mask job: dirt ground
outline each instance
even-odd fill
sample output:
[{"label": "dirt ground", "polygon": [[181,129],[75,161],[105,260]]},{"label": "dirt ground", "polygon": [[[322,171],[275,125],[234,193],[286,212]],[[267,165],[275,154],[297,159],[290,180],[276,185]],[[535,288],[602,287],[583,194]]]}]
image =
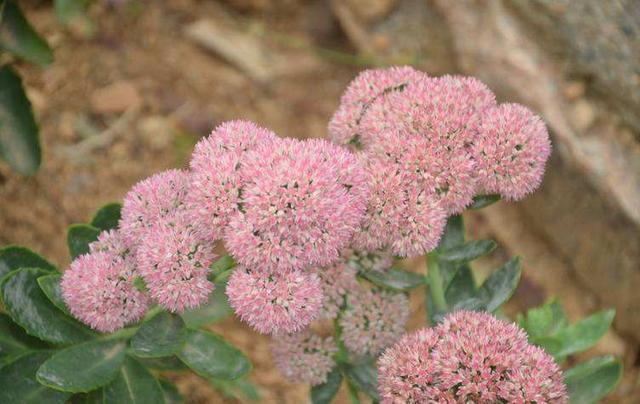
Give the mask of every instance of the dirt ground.
[{"label": "dirt ground", "polygon": [[[49,3],[34,0],[23,2],[31,22],[45,35],[55,52],[55,63],[45,69],[18,63],[40,124],[44,152],[42,169],[32,178],[20,177],[0,164],[0,245],[19,244],[32,248],[64,268],[69,262],[64,236],[67,225],[88,219],[101,204],[120,200],[131,185],[153,173],[166,168],[184,167],[194,143],[222,121],[238,118],[250,119],[286,137],[325,137],[327,123],[347,82],[364,67],[331,17],[325,1],[246,1],[165,0],[134,1],[120,7],[112,7],[105,1],[91,6],[90,15],[96,30],[90,38],[77,29],[63,28],[56,20]],[[526,225],[513,206],[502,204],[468,218],[474,236],[490,236],[502,241],[521,239],[519,251],[500,249],[480,265],[484,269],[513,253],[524,255],[525,277],[509,312],[521,311],[554,295],[562,297],[571,316],[587,313],[597,307],[597,302],[584,293],[568,273],[564,262],[547,249],[544,241],[529,233]],[[308,401],[308,387],[285,382],[271,363],[267,338],[259,336],[234,319],[228,319],[213,328],[238,345],[251,357],[255,367],[250,379],[259,387],[264,403],[299,403]],[[184,33],[187,26],[205,18],[250,35],[250,41],[268,56],[245,55],[248,59],[238,60],[213,54]],[[596,349],[597,353],[609,352],[624,356],[627,374],[612,402],[632,401],[637,389],[637,371],[633,368],[637,345],[612,332]],[[185,396],[193,403],[230,402],[196,376],[173,376]],[[414,296],[411,329],[419,327],[424,314],[419,308],[422,296]],[[417,261],[406,264],[420,271],[422,263]]]}]

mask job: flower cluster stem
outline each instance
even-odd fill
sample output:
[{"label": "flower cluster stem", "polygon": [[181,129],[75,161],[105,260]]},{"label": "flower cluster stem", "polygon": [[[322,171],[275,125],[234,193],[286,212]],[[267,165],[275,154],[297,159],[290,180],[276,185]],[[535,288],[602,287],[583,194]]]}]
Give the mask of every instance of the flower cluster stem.
[{"label": "flower cluster stem", "polygon": [[447,310],[447,306],[445,297],[443,281],[439,267],[437,254],[435,252],[427,253],[427,260],[428,272],[427,276],[431,295],[434,303],[437,310],[443,312]]}]

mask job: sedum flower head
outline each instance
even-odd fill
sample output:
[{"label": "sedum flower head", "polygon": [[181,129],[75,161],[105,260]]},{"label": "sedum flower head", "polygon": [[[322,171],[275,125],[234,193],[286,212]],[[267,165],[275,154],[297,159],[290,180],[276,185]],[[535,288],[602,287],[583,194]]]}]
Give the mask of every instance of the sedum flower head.
[{"label": "sedum flower head", "polygon": [[300,333],[280,336],[272,340],[272,355],[277,368],[290,381],[296,383],[308,383],[312,385],[318,385],[327,381],[327,376],[335,365],[333,356],[337,351],[337,347],[332,337],[323,338],[307,330]]},{"label": "sedum flower head", "polygon": [[140,272],[145,281],[151,297],[168,310],[172,312],[182,312],[186,310],[195,308],[207,302],[209,294],[213,291],[214,285],[207,278],[209,267],[214,261],[216,257],[210,244],[203,235],[203,231],[192,224],[184,213],[164,218],[158,222],[145,233],[137,252],[137,256]]},{"label": "sedum flower head", "polygon": [[385,250],[363,251],[365,250],[351,250],[348,259],[349,266],[353,267],[355,270],[372,271],[376,271],[383,272],[390,268],[393,264],[394,259],[392,254]]},{"label": "sedum flower head", "polygon": [[281,139],[275,142],[265,143],[246,154],[241,173],[245,186],[242,193],[242,212],[232,218],[225,234],[225,245],[235,258],[246,267],[282,271],[307,268],[311,266],[326,266],[336,261],[358,227],[363,217],[368,191],[368,175],[351,153],[324,140],[309,140]]},{"label": "sedum flower head", "polygon": [[539,187],[544,173],[545,164],[551,152],[551,145],[546,126],[540,117],[534,114],[524,106],[517,104],[502,104],[495,108],[491,109],[483,121],[479,137],[474,146],[474,156],[476,160],[478,183],[479,189],[486,193],[499,193],[507,200],[519,200]]},{"label": "sedum flower head", "polygon": [[246,152],[255,149],[258,144],[274,140],[277,136],[272,132],[258,126],[251,122],[238,120],[223,123],[212,132],[208,137],[203,139],[195,146],[190,165],[192,172],[192,182],[186,200],[194,221],[202,222],[211,233],[210,239],[220,239],[230,218],[239,211],[241,204],[241,196],[244,183],[239,175],[239,170],[243,165]]},{"label": "sedum flower head", "polygon": [[353,291],[358,290],[360,287],[356,277],[357,273],[356,268],[344,262],[340,262],[327,268],[320,269],[317,272],[322,282],[322,287],[324,298],[323,306],[320,317],[326,319],[336,319],[340,310],[345,304],[346,296]]},{"label": "sedum flower head", "polygon": [[173,214],[177,211],[185,211],[184,201],[189,189],[189,175],[186,171],[173,169],[158,173],[134,185],[125,197],[122,209],[122,216],[119,226],[126,243],[136,247],[146,230],[162,219]]},{"label": "sedum flower head", "polygon": [[347,145],[357,145],[362,146],[368,136],[360,126],[361,122],[368,110],[375,102],[391,93],[404,91],[408,84],[425,77],[427,75],[408,66],[377,69],[367,70],[361,73],[350,83],[341,99],[340,106],[333,116],[329,124],[329,132],[332,140],[338,144]]},{"label": "sedum flower head", "polygon": [[435,248],[438,243],[446,223],[446,213],[432,194],[420,187],[416,181],[416,174],[403,169],[399,164],[374,156],[367,156],[366,161],[367,167],[372,175],[371,194],[361,229],[355,236],[352,242],[353,248],[368,251],[372,251],[386,247],[395,255],[404,257],[421,255]]},{"label": "sedum flower head", "polygon": [[443,402],[462,403],[473,402],[566,403],[568,399],[560,369],[550,356],[540,349],[528,344],[526,334],[516,325],[499,320],[487,313],[461,311],[450,315],[434,329],[424,329],[404,337],[379,358],[379,389],[383,403],[432,402]]},{"label": "sedum flower head", "polygon": [[96,251],[76,258],[64,273],[61,282],[61,289],[63,298],[69,310],[74,316],[98,331],[105,332],[113,332],[127,325],[138,321],[144,316],[149,304],[148,297],[133,286],[134,270],[130,262],[115,254],[107,252]]},{"label": "sedum flower head", "polygon": [[233,273],[229,279],[226,290],[230,305],[241,319],[261,334],[278,334],[295,333],[305,328],[319,316],[323,302],[323,296],[321,282],[317,275],[300,271],[294,271],[270,273],[263,271],[250,271],[240,266]]},{"label": "sedum flower head", "polygon": [[342,330],[342,338],[347,349],[357,355],[375,355],[396,341],[404,332],[404,328],[409,316],[409,303],[407,297],[403,294],[377,289],[364,289],[348,294],[346,308],[340,317],[339,324]]}]

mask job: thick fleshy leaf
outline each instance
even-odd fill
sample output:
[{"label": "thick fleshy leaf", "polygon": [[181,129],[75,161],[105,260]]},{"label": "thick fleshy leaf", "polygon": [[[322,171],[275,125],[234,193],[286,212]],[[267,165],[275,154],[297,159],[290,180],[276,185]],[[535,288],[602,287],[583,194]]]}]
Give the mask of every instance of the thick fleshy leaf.
[{"label": "thick fleshy leaf", "polygon": [[521,267],[519,258],[516,257],[510,260],[502,267],[490,275],[480,287],[478,292],[485,310],[491,312],[495,311],[511,297],[517,287],[521,274]]},{"label": "thick fleshy leaf", "polygon": [[63,299],[61,290],[60,283],[62,276],[61,274],[52,274],[39,277],[37,281],[41,289],[47,297],[55,306],[66,314],[72,316],[71,315]]},{"label": "thick fleshy leaf", "polygon": [[105,404],[105,395],[104,388],[100,388],[87,393],[74,394],[70,401],[71,404]]},{"label": "thick fleshy leaf", "polygon": [[338,391],[342,383],[343,376],[338,368],[334,368],[328,375],[325,383],[312,387],[310,391],[311,400],[313,404],[328,404],[332,402]]},{"label": "thick fleshy leaf", "polygon": [[7,312],[17,324],[21,326],[29,334],[46,341],[58,344],[66,344],[82,342],[92,337],[96,334],[82,324],[69,317],[52,305],[37,283],[37,278],[50,273],[38,268],[24,268],[11,272],[0,281],[0,292]]},{"label": "thick fleshy leaf", "polygon": [[486,195],[478,195],[473,198],[473,203],[467,209],[475,209],[473,210],[481,209],[485,207],[489,206],[501,200],[501,196],[497,194],[490,194]]},{"label": "thick fleshy leaf", "polygon": [[476,283],[472,271],[468,264],[463,264],[458,270],[446,290],[445,294],[445,298],[447,302],[451,307],[456,308],[460,302],[476,297],[477,293]]},{"label": "thick fleshy leaf", "polygon": [[[38,127],[32,109],[31,104],[26,95],[21,79],[9,65],[0,67],[0,158],[4,159],[13,169],[24,175],[33,175],[38,169],[41,162],[41,153]],[[0,32],[3,24],[0,21]]]},{"label": "thick fleshy leaf", "polygon": [[236,379],[249,372],[251,368],[251,364],[245,355],[238,349],[230,344],[220,337],[211,333],[199,330],[190,330],[187,335],[185,343],[178,356],[184,363],[197,373],[204,377],[228,380]]},{"label": "thick fleshy leaf", "polygon": [[122,205],[119,203],[111,203],[105,205],[98,210],[92,219],[91,224],[92,226],[101,230],[108,230],[117,229],[121,214]]},{"label": "thick fleshy leaf", "polygon": [[184,343],[186,335],[186,330],[184,321],[177,315],[162,311],[143,324],[131,340],[131,349],[133,354],[140,357],[160,357],[171,356],[177,353],[182,347]]},{"label": "thick fleshy leaf", "polygon": [[227,297],[225,293],[226,286],[226,282],[217,283],[214,290],[209,296],[208,302],[204,305],[196,309],[186,311],[180,315],[189,328],[198,328],[204,325],[213,323],[223,319],[231,315],[233,312],[228,303]]},{"label": "thick fleshy leaf", "polygon": [[72,224],[68,229],[67,236],[67,242],[70,254],[73,259],[81,255],[89,252],[89,244],[97,240],[98,236],[101,232],[100,229],[88,224]]},{"label": "thick fleshy leaf", "polygon": [[26,334],[24,330],[12,321],[10,317],[3,313],[0,313],[0,356],[11,355],[21,353],[28,350],[46,348],[46,344],[39,340]]},{"label": "thick fleshy leaf", "polygon": [[406,291],[425,285],[425,280],[424,276],[411,272],[395,268],[391,268],[384,271],[361,271],[358,275],[365,279],[380,287],[400,291]]},{"label": "thick fleshy leaf", "polygon": [[55,390],[47,387],[39,383],[36,379],[36,372],[41,365],[50,357],[51,352],[42,351],[26,354],[4,367],[0,372],[0,403],[4,403],[39,404],[44,403],[50,404],[61,403],[65,403],[71,394]]},{"label": "thick fleshy leaf", "polygon": [[46,386],[65,391],[77,393],[90,391],[110,383],[116,376],[125,356],[126,343],[119,340],[95,340],[89,342],[73,346],[58,352],[45,362],[37,371],[37,379]]},{"label": "thick fleshy leaf", "polygon": [[460,245],[464,244],[465,238],[465,230],[463,217],[460,215],[455,215],[448,218],[445,229],[441,238],[439,244],[437,248],[438,251],[445,251],[451,249]]},{"label": "thick fleshy leaf", "polygon": [[260,395],[255,385],[244,377],[233,380],[209,379],[210,384],[219,391],[226,397],[235,399],[241,401],[256,401],[260,400]]},{"label": "thick fleshy leaf", "polygon": [[350,364],[345,366],[344,369],[346,375],[350,382],[359,390],[365,393],[375,401],[379,401],[380,399],[377,389],[377,370],[375,364],[372,360],[368,360],[352,365]]},{"label": "thick fleshy leaf", "polygon": [[169,381],[164,379],[160,379],[159,382],[163,393],[165,404],[179,404],[184,402],[184,398],[183,398],[175,384]]},{"label": "thick fleshy leaf", "polygon": [[20,268],[39,268],[49,272],[57,272],[56,267],[41,256],[27,248],[19,246],[12,245],[0,248],[0,279],[10,272]]},{"label": "thick fleshy leaf", "polygon": [[163,371],[167,371],[180,372],[190,370],[180,359],[175,356],[169,356],[171,357],[153,358],[139,358],[138,361],[148,368]]},{"label": "thick fleshy leaf", "polygon": [[539,307],[530,309],[527,312],[526,317],[520,314],[518,316],[518,323],[527,333],[530,339],[534,339],[540,337],[552,335],[567,326],[568,322],[563,309],[559,302],[554,300]]},{"label": "thick fleshy leaf", "polygon": [[4,7],[0,24],[0,50],[5,50],[27,61],[44,66],[50,64],[53,60],[53,54],[47,43],[33,28],[29,23],[18,6],[14,1],[5,0],[0,2],[0,8]]},{"label": "thick fleshy leaf", "polygon": [[474,240],[463,244],[438,252],[438,259],[442,262],[457,263],[459,264],[471,261],[489,253],[495,249],[497,245],[493,240]]},{"label": "thick fleshy leaf", "polygon": [[611,309],[599,312],[575,323],[569,326],[562,328],[552,335],[532,338],[532,342],[542,347],[559,361],[561,361],[569,355],[587,350],[598,342],[602,338],[609,328],[615,316],[615,310]]},{"label": "thick fleshy leaf", "polygon": [[143,366],[134,359],[127,356],[119,370],[113,382],[104,387],[105,395],[105,403],[109,404],[132,403],[156,403],[160,404],[165,403],[164,394],[162,389],[157,379]]},{"label": "thick fleshy leaf", "polygon": [[571,403],[580,404],[586,404],[595,403],[612,391],[622,377],[623,369],[622,363],[616,358],[612,356],[604,356],[595,358],[565,371],[564,376]]}]

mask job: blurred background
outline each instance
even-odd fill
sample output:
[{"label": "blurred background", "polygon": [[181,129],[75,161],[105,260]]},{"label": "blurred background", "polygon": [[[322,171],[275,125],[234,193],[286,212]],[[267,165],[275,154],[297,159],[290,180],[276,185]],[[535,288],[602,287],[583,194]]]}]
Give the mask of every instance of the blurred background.
[{"label": "blurred background", "polygon": [[[541,190],[519,204],[500,203],[466,216],[471,237],[492,237],[502,246],[480,262],[479,276],[511,255],[521,255],[524,266],[523,280],[507,311],[511,315],[556,297],[562,301],[571,320],[611,305],[618,310],[614,328],[596,348],[579,359],[609,352],[624,358],[626,376],[608,402],[640,403],[638,343],[640,339],[640,3],[636,0],[477,0],[473,1],[419,0],[95,0],[82,13],[62,21],[50,1],[17,1],[27,18],[53,49],[53,62],[44,68],[3,55],[0,62],[10,64],[21,76],[39,125],[43,153],[41,169],[30,178],[19,174],[0,161],[0,245],[17,244],[28,246],[64,268],[69,262],[64,235],[68,224],[86,220],[102,204],[120,200],[132,184],[161,169],[186,166],[193,145],[222,121],[239,118],[250,119],[286,137],[326,137],[326,126],[346,85],[359,71],[371,67],[407,63],[434,75],[449,73],[473,75],[486,82],[502,101],[522,102],[542,115],[552,132],[554,150]],[[308,401],[308,387],[285,382],[271,363],[268,341],[231,318],[212,327],[245,350],[256,365],[251,377],[265,403],[299,403]],[[173,375],[183,394],[193,403],[237,402],[196,377]],[[412,330],[423,325],[422,296],[413,296]],[[406,265],[422,272],[425,264],[417,260]]]}]

